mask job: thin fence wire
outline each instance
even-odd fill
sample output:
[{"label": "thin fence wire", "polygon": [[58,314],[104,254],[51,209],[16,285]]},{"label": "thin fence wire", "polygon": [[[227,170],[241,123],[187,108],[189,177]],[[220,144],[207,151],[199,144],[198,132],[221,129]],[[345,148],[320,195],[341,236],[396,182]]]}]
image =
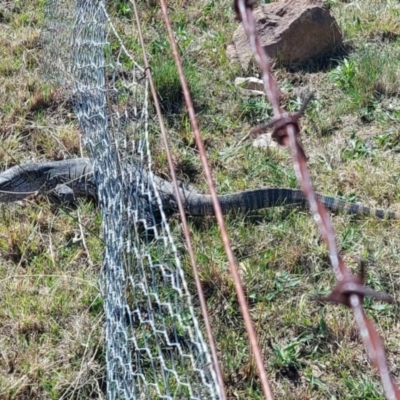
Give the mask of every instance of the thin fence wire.
[{"label": "thin fence wire", "polygon": [[204,144],[201,136],[200,131],[186,79],[184,75],[182,63],[175,38],[172,29],[165,0],[160,0],[164,20],[168,33],[175,61],[178,71],[192,128],[196,141],[202,163],[205,176],[211,195],[213,205],[216,217],[220,230],[231,273],[234,281],[236,293],[253,355],[257,368],[263,392],[266,399],[273,400],[272,392],[265,370],[265,364],[254,326],[251,317],[245,293],[240,279],[239,270],[231,245],[220,203],[217,194],[214,182],[212,178],[211,171],[207,158]]},{"label": "thin fence wire", "polygon": [[226,400],[226,390],[218,357],[205,298],[198,270],[195,256],[183,203],[180,193],[174,165],[171,152],[169,148],[168,136],[166,130],[156,89],[152,76],[150,66],[147,55],[146,47],[144,42],[142,29],[137,5],[134,0],[130,0],[134,10],[138,31],[139,40],[142,48],[144,62],[151,92],[160,126],[160,130],[171,175],[172,184],[179,212],[188,253],[193,270],[193,274],[200,305],[201,312],[204,320],[205,328],[210,349],[213,363],[218,381],[219,393],[222,400]]},{"label": "thin fence wire", "polygon": [[[85,147],[92,161],[103,223],[104,253],[104,302],[106,325],[107,398],[112,399],[220,399],[220,391],[206,342],[203,337],[176,249],[153,177],[150,148],[148,83],[143,69],[126,49],[107,12],[104,0],[80,0],[68,2],[51,0],[47,4],[43,34],[45,57],[50,62],[45,69],[48,76],[63,87],[72,89],[71,94]],[[70,27],[63,24],[63,15],[69,15]]]}]

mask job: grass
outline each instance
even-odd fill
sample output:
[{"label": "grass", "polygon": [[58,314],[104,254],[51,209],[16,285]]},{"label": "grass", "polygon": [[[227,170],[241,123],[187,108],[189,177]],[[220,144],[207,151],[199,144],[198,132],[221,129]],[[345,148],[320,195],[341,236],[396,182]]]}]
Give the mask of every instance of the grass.
[{"label": "grass", "polygon": [[[65,212],[41,197],[15,204],[1,205],[0,214],[0,399],[84,399],[105,397],[103,313],[98,282],[102,256],[99,215],[93,204],[82,202],[78,209]],[[324,246],[307,211],[290,208],[276,208],[247,214],[233,213],[227,217],[228,228],[276,399],[384,399],[378,375],[368,362],[351,314],[340,306],[316,304],[314,296],[327,294],[335,282]],[[304,117],[302,138],[317,191],[400,212],[399,99],[399,6],[397,1],[330,1],[326,1],[337,19],[350,50],[343,58],[329,60],[321,71],[311,65],[295,70],[275,69],[285,109],[297,110],[303,91],[314,90],[316,94]],[[181,50],[214,177],[220,194],[263,186],[297,186],[289,154],[284,149],[255,149],[249,141],[241,141],[251,127],[271,116],[271,108],[263,99],[243,96],[232,84],[236,76],[245,76],[238,66],[230,66],[224,51],[236,26],[229,1],[179,1],[170,5],[170,13]],[[4,3],[0,11],[0,157],[2,169],[31,160],[62,159],[80,155],[81,147],[77,124],[62,94],[41,78],[39,40],[43,1],[37,0]],[[230,399],[261,399],[262,396],[216,223],[213,219],[189,220],[200,274],[204,288]],[[200,162],[190,130],[159,9],[151,0],[140,4],[146,42],[168,127],[173,155],[180,178],[205,190]],[[333,216],[339,246],[348,265],[355,271],[360,260],[366,260],[368,285],[396,297],[400,287],[398,223],[337,214]],[[387,350],[391,372],[399,382],[397,353],[400,336],[398,306],[366,300],[366,311],[380,329]],[[112,4],[121,29],[128,26],[133,17],[129,2],[119,1]],[[168,175],[165,155],[158,139],[152,142],[154,166],[158,174]],[[191,270],[175,218],[171,221],[192,292]],[[136,41],[125,37],[129,50],[139,53]],[[74,239],[81,237],[80,223],[85,241]]]}]

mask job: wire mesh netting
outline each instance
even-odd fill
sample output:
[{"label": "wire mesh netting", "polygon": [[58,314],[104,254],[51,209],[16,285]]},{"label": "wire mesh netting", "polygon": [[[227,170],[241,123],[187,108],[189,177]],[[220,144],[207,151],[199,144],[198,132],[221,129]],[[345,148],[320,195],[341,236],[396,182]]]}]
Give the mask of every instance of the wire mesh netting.
[{"label": "wire mesh netting", "polygon": [[195,399],[219,399],[219,391],[207,346],[203,338],[187,285],[152,172],[149,139],[149,124],[148,83],[142,68],[124,46],[122,40],[108,14],[104,0],[90,0],[64,1],[48,0],[46,7],[43,33],[45,74],[66,91],[70,92],[85,147],[93,163],[103,224],[104,252],[104,299],[106,327],[107,396],[111,399],[150,399],[154,398]]}]

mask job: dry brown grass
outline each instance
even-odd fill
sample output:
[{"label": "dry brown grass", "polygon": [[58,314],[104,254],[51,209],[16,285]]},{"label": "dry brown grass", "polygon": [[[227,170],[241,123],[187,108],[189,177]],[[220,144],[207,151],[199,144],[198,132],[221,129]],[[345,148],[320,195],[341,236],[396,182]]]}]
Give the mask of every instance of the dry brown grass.
[{"label": "dry brown grass", "polygon": [[[17,204],[0,206],[0,399],[97,399],[105,396],[102,306],[98,286],[102,249],[101,241],[93,232],[99,232],[99,217],[93,205],[83,202],[77,210],[65,212],[43,198],[37,198]],[[314,295],[327,293],[334,283],[327,256],[312,220],[305,210],[285,208],[261,211],[244,216],[233,212],[227,219],[234,249],[276,398],[289,399],[384,399],[379,380],[369,363],[350,314],[340,307],[316,304]],[[398,132],[400,113],[398,82],[399,67],[398,44],[400,8],[396,1],[345,2],[330,0],[331,7],[352,46],[348,59],[354,60],[354,69],[343,73],[343,59],[321,70],[275,71],[283,91],[284,107],[295,109],[298,105],[298,94],[305,90],[316,90],[316,96],[303,121],[303,139],[316,187],[320,192],[400,211]],[[182,50],[198,109],[209,158],[220,193],[268,185],[296,187],[289,153],[281,149],[257,150],[247,141],[238,144],[251,127],[264,118],[269,109],[264,100],[242,97],[233,86],[234,78],[244,72],[228,64],[225,47],[235,27],[229,1],[184,1],[182,7],[171,4],[171,14]],[[41,78],[38,41],[41,23],[40,0],[0,4],[0,160],[2,169],[31,160],[60,159],[81,155],[79,132],[67,98]],[[258,399],[262,398],[217,227],[212,219],[191,221],[194,244],[230,399]],[[368,260],[368,285],[396,296],[400,288],[398,260],[400,241],[398,222],[377,221],[372,218],[335,215],[333,219],[345,260],[355,269],[360,259]],[[184,111],[167,115],[172,149],[181,178],[204,188],[200,165]],[[389,364],[394,377],[399,380],[398,346],[400,337],[399,305],[388,306],[366,300],[367,313],[378,325],[388,351]],[[170,60],[159,11],[149,3],[141,5],[150,55],[155,60]],[[157,171],[168,175],[162,149],[155,144],[154,159]],[[368,54],[368,46],[381,51],[378,65]],[[79,219],[83,225],[87,247],[80,240]],[[181,255],[190,276],[190,270],[182,244]],[[170,66],[160,63],[153,68]],[[171,224],[178,231],[174,218]]]},{"label": "dry brown grass", "polygon": [[[80,240],[74,242],[73,238],[80,237],[79,220],[90,229],[98,232],[99,222],[91,205],[86,203],[78,210],[67,213],[56,208],[43,198],[0,207],[0,290],[1,294],[0,317],[0,399],[43,399],[102,398],[104,390],[104,373],[101,301],[97,284],[101,257],[101,241],[91,235],[86,238],[93,262],[89,263],[88,255]],[[80,154],[80,139],[76,125],[60,103],[56,101],[56,92],[41,77],[39,39],[42,13],[40,1],[14,2],[0,5],[0,104],[1,169],[29,160],[61,159]]]}]

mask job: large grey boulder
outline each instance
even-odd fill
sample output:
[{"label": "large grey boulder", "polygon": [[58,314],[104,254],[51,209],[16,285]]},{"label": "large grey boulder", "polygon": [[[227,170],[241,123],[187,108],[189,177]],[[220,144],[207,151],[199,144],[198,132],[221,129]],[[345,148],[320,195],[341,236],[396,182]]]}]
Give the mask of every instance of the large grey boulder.
[{"label": "large grey boulder", "polygon": [[[321,0],[283,0],[278,2],[262,5],[254,10],[256,22],[256,29],[263,47],[269,57],[277,59],[280,64],[284,66],[301,64],[310,59],[329,53],[342,43],[342,35],[335,20],[330,14],[329,10]],[[248,38],[241,23],[234,33],[232,42],[227,49],[227,54],[232,62],[239,61],[244,70],[248,68],[253,57]]]}]

